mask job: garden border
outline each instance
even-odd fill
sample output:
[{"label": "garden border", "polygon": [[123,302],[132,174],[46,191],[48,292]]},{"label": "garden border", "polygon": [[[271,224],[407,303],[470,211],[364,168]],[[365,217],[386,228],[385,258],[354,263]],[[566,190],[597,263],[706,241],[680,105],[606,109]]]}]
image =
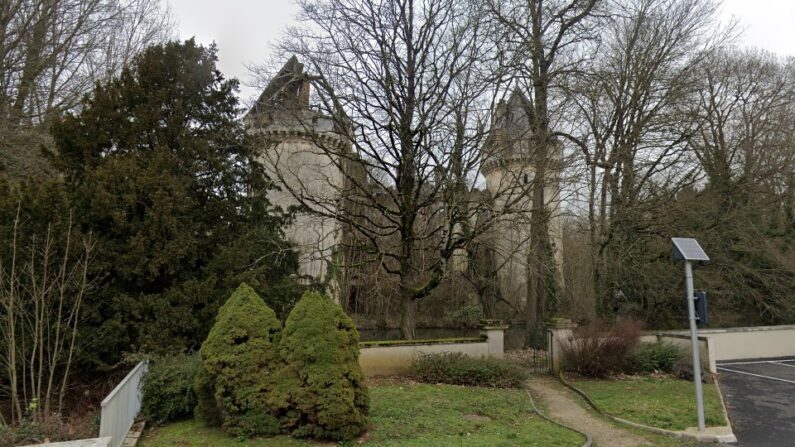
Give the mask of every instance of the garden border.
[{"label": "garden border", "polygon": [[579,395],[599,414],[615,422],[659,434],[677,438],[684,438],[696,440],[702,442],[733,443],[737,442],[729,419],[724,400],[716,379],[715,385],[718,391],[721,406],[727,425],[713,428],[722,429],[728,429],[728,433],[717,434],[715,433],[703,433],[687,431],[680,431],[664,429],[643,424],[621,418],[610,414],[601,409],[586,393],[564,379],[562,372],[556,376],[561,383]]}]

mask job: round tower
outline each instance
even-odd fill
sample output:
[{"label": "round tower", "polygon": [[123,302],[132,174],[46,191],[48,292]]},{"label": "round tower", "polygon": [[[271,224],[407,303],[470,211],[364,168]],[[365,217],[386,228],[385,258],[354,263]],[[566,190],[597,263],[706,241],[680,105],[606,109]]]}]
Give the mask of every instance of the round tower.
[{"label": "round tower", "polygon": [[[523,307],[527,298],[527,270],[530,251],[530,230],[532,203],[532,185],[535,174],[531,134],[531,120],[532,106],[524,95],[517,90],[505,101],[500,101],[494,112],[490,137],[483,147],[481,169],[486,181],[486,187],[492,198],[494,211],[499,218],[491,231],[490,237],[501,296],[517,309]],[[544,197],[550,214],[549,227],[550,237],[554,245],[558,281],[562,280],[561,258],[562,230],[560,215],[560,203],[559,172],[551,169],[547,176]],[[560,154],[562,148],[558,144],[554,154]]]},{"label": "round tower", "polygon": [[341,162],[336,154],[345,144],[332,119],[310,107],[310,82],[302,64],[293,55],[265,89],[258,100],[244,118],[248,133],[260,138],[263,144],[259,158],[267,173],[279,188],[268,190],[268,200],[284,209],[301,207],[291,224],[284,230],[288,240],[294,243],[299,256],[299,275],[311,282],[327,284],[327,293],[337,299],[340,291],[339,278],[328,278],[330,272],[339,271],[338,266],[330,269],[330,264],[339,264],[338,252],[341,236],[341,226],[335,217],[344,180]]}]

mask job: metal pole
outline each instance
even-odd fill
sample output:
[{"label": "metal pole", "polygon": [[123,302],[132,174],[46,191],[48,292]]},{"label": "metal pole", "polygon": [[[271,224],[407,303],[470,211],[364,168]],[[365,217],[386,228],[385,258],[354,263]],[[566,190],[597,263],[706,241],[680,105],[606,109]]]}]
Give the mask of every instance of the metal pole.
[{"label": "metal pole", "polygon": [[692,265],[691,261],[685,261],[686,293],[686,297],[688,305],[691,335],[693,358],[693,368],[697,407],[698,425],[698,430],[702,433],[705,429],[704,407],[703,400],[701,376],[700,353],[699,349],[695,307],[693,279],[692,272]]}]

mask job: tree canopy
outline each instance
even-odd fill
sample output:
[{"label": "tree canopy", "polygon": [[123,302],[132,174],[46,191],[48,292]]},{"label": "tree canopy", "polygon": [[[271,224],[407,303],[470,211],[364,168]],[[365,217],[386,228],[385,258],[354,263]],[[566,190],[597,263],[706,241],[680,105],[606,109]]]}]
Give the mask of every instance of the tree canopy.
[{"label": "tree canopy", "polygon": [[280,232],[287,215],[270,206],[261,190],[269,185],[255,162],[239,119],[238,81],[225,79],[216,67],[216,48],[203,47],[190,40],[153,46],[141,53],[119,76],[99,86],[83,100],[79,112],[68,114],[54,123],[52,132],[58,151],[54,162],[61,171],[81,230],[96,235],[98,257],[92,272],[104,278],[101,290],[92,295],[89,310],[90,345],[99,362],[114,362],[122,351],[197,349],[227,291],[244,279],[262,291],[267,284],[276,309],[282,309],[292,290],[286,277],[296,269],[296,259]]}]

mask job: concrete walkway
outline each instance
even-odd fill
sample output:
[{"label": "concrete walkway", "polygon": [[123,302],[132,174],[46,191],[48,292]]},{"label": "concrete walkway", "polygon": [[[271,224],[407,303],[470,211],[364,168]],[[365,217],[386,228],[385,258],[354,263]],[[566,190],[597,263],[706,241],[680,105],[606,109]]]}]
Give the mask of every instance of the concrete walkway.
[{"label": "concrete walkway", "polygon": [[590,435],[595,446],[606,447],[639,447],[651,445],[648,441],[637,435],[613,424],[587,410],[581,405],[578,397],[562,386],[552,378],[544,377],[532,378],[528,383],[528,388],[533,396],[541,404],[546,415],[557,421]]}]

